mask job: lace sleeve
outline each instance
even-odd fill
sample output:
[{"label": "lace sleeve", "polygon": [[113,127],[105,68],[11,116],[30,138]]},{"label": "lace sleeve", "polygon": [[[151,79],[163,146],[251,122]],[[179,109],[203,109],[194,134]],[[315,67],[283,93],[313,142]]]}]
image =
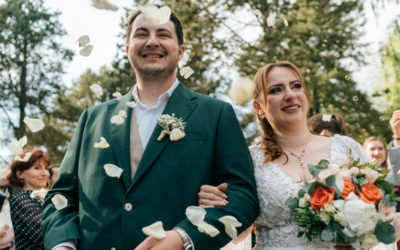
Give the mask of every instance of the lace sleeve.
[{"label": "lace sleeve", "polygon": [[[357,142],[353,139],[349,137],[340,135],[335,135],[333,139],[338,141],[339,146],[340,146],[347,151],[344,152],[349,160],[350,156],[351,157],[355,160],[360,159],[360,163],[371,162],[371,158],[370,157],[365,151],[363,147]],[[351,149],[351,153],[350,155],[350,151]]]}]

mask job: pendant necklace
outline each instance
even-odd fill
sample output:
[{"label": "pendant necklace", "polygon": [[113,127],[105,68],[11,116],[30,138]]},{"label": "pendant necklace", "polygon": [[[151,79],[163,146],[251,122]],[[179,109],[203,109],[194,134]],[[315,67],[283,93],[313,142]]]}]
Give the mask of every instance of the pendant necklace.
[{"label": "pendant necklace", "polygon": [[305,168],[304,163],[303,159],[302,159],[305,153],[305,150],[307,146],[309,142],[309,139],[307,143],[307,144],[306,144],[301,153],[294,153],[290,151],[290,150],[286,148],[286,150],[288,150],[290,154],[294,156],[299,160],[300,164],[300,165],[304,170]]}]

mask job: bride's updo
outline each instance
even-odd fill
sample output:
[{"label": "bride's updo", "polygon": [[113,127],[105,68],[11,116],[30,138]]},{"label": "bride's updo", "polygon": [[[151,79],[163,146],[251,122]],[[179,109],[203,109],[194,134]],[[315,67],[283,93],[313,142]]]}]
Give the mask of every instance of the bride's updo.
[{"label": "bride's updo", "polygon": [[[266,108],[267,107],[268,89],[268,84],[267,79],[268,75],[273,68],[278,67],[283,67],[291,69],[299,79],[302,86],[305,92],[309,106],[310,106],[310,102],[309,98],[308,93],[303,80],[296,66],[290,62],[284,61],[280,61],[278,62],[269,64],[259,69],[256,74],[254,78],[256,89],[253,96],[254,100],[259,102],[261,104]],[[285,165],[288,159],[288,157],[280,145],[278,145],[274,137],[274,131],[266,116],[262,118],[256,113],[257,122],[262,130],[262,138],[260,142],[261,148],[265,155],[265,162],[270,162],[278,158],[282,155],[285,155],[286,159]]]}]

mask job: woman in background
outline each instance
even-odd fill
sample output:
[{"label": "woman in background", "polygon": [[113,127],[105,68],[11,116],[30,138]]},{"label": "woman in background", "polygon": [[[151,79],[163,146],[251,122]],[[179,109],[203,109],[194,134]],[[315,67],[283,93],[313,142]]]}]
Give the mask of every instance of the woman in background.
[{"label": "woman in background", "polygon": [[310,130],[313,134],[327,136],[327,137],[331,137],[337,134],[341,135],[350,136],[345,126],[345,121],[343,117],[337,114],[327,115],[320,114],[316,114],[308,119],[307,123]]},{"label": "woman in background", "polygon": [[380,163],[380,168],[383,169],[388,169],[387,159],[388,155],[388,153],[387,148],[384,142],[380,139],[378,137],[372,136],[373,137],[369,137],[364,143],[363,146],[372,159],[375,165],[376,164]]}]

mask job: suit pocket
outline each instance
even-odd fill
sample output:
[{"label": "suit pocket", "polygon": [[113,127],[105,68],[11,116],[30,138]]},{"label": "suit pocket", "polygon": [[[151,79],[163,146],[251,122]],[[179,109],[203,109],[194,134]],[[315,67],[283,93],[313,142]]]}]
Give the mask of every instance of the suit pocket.
[{"label": "suit pocket", "polygon": [[208,133],[204,132],[195,132],[185,131],[185,137],[182,138],[181,141],[207,141],[208,139]]}]

